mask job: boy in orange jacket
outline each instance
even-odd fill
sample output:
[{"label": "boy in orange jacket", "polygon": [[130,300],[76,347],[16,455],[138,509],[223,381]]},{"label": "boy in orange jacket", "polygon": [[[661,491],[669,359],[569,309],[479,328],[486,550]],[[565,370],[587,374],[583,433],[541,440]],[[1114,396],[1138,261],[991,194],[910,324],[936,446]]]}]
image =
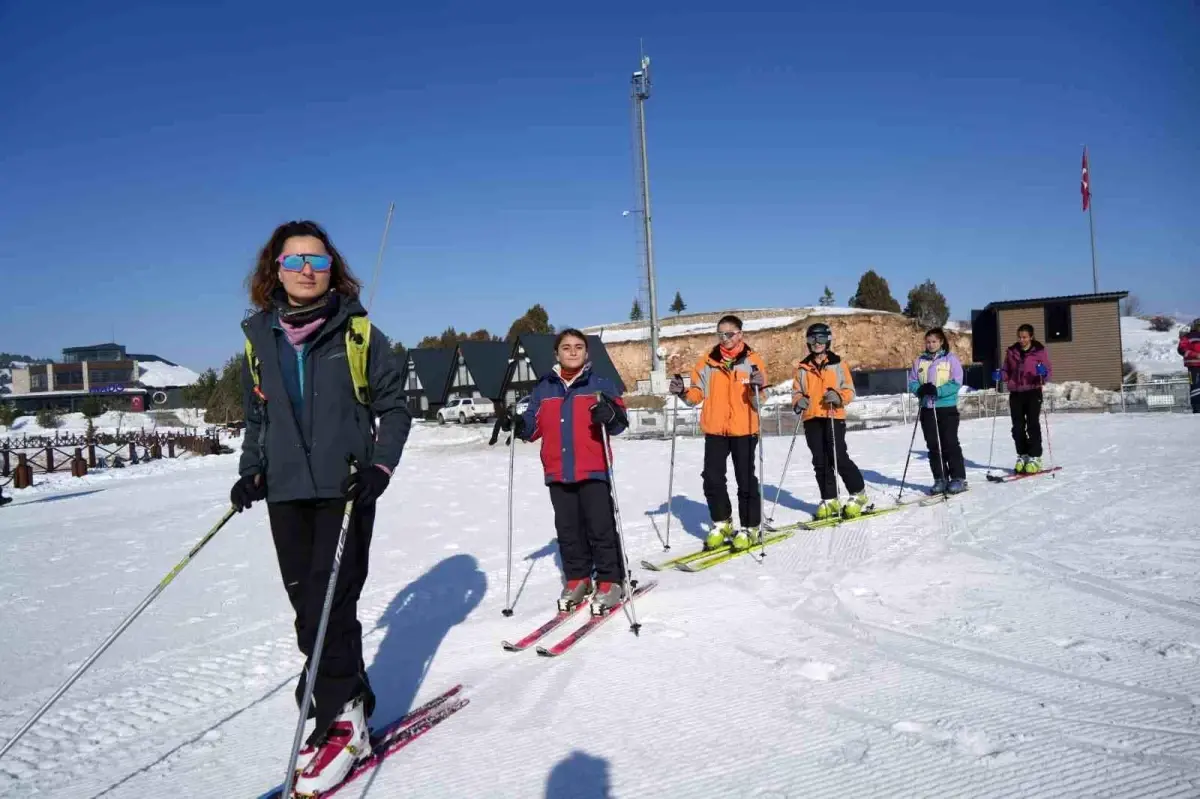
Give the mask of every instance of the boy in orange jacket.
[{"label": "boy in orange jacket", "polygon": [[[847,366],[837,354],[831,351],[832,335],[830,328],[825,323],[815,323],[806,330],[806,341],[810,354],[797,364],[792,399],[794,414],[803,415],[803,425],[821,495],[821,502],[815,514],[817,520],[833,518],[843,515],[848,518],[857,517],[870,508],[864,481],[859,469],[849,456],[846,445],[846,407],[855,397],[852,378]],[[844,507],[839,504],[835,470],[835,465],[850,495]]]},{"label": "boy in orange jacket", "polygon": [[[713,526],[705,541],[705,549],[716,549],[730,539],[734,550],[745,550],[758,539],[761,520],[760,484],[755,474],[755,454],[759,433],[759,410],[755,397],[756,386],[761,391],[766,385],[765,365],[758,353],[753,351],[743,340],[741,319],[728,314],[718,322],[719,343],[710,353],[700,358],[691,373],[691,388],[685,388],[682,378],[673,378],[669,390],[691,406],[704,402],[699,423],[705,434],[704,468],[702,474],[703,486]],[[727,491],[726,462],[732,456],[738,491],[739,531],[734,535],[732,521],[732,505]]]}]

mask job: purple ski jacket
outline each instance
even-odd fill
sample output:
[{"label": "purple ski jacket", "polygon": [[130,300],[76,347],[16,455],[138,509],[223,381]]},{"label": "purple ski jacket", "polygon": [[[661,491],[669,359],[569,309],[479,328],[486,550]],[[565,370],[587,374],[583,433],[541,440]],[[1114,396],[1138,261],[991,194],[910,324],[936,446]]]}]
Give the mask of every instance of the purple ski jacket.
[{"label": "purple ski jacket", "polygon": [[[1008,348],[1002,370],[1002,378],[1006,381],[1009,392],[1027,391],[1041,388],[1044,383],[1049,381],[1053,374],[1048,354],[1043,344],[1035,339],[1028,351],[1022,350],[1019,344],[1014,344]],[[1048,374],[1044,379],[1036,371],[1036,366],[1040,363],[1044,365]]]}]

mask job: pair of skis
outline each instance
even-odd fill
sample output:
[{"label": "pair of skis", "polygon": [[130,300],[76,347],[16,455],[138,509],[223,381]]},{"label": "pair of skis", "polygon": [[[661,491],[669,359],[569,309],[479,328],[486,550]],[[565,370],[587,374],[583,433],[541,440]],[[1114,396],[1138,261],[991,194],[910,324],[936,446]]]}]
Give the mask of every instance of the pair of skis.
[{"label": "pair of skis", "polygon": [[1042,470],[1032,473],[1020,473],[1016,472],[997,474],[987,474],[987,479],[992,482],[1001,483],[1010,482],[1039,476],[1047,474],[1052,474],[1062,470],[1062,466],[1056,466],[1051,468]]},{"label": "pair of skis", "polygon": [[[557,657],[567,652],[586,636],[593,632],[612,616],[622,611],[629,599],[628,597],[599,614],[588,614],[588,618],[560,641],[550,647],[538,645],[536,651],[538,655],[546,657]],[[548,621],[515,642],[503,641],[502,645],[505,650],[515,652],[523,651],[534,645],[582,611],[589,608],[589,603],[582,602],[570,611],[558,611]],[[633,589],[632,598],[639,598],[657,585],[657,581],[641,582]]]},{"label": "pair of skis", "polygon": [[[313,799],[327,799],[368,771],[378,767],[383,761],[420,737],[465,706],[471,701],[463,695],[464,685],[458,684],[396,720],[372,732],[370,736],[370,754],[352,768],[342,781],[328,790],[317,794],[302,794]],[[279,785],[263,795],[262,799],[282,799],[283,786]],[[294,792],[292,796],[300,796]]]},{"label": "pair of skis", "polygon": [[871,509],[856,517],[846,518],[840,516],[827,519],[798,522],[780,526],[764,525],[763,530],[764,540],[755,542],[746,550],[735,550],[729,542],[713,549],[696,551],[657,563],[647,560],[641,562],[643,567],[650,570],[659,571],[671,569],[692,573],[702,571],[727,562],[742,555],[749,554],[766,545],[780,543],[792,537],[800,530],[814,530],[846,524],[877,517],[901,509],[903,505],[892,508]]}]

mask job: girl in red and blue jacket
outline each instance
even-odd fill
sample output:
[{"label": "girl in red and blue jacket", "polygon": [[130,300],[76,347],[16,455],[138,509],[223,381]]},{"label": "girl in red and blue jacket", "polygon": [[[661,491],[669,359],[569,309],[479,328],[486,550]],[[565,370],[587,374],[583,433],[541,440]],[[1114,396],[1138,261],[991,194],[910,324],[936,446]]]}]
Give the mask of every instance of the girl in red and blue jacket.
[{"label": "girl in red and blue jacket", "polygon": [[588,361],[587,339],[581,331],[566,328],[555,340],[556,367],[541,377],[533,389],[527,410],[519,416],[504,416],[500,427],[529,442],[541,440],[541,458],[555,516],[555,527],[566,582],[558,603],[560,610],[571,610],[591,596],[592,612],[601,612],[624,599],[624,559],[617,533],[609,483],[601,425],[613,436],[627,429],[628,420],[618,387],[610,380],[593,372]]}]

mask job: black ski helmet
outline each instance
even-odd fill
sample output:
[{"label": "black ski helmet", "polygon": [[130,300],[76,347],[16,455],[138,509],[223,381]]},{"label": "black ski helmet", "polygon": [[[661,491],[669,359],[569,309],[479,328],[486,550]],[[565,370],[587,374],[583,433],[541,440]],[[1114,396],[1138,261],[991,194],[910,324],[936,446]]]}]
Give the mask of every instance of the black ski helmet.
[{"label": "black ski helmet", "polygon": [[812,352],[814,343],[821,343],[825,344],[827,350],[831,348],[832,340],[832,332],[829,326],[824,323],[814,323],[807,328],[806,333],[806,341],[810,352]]}]

